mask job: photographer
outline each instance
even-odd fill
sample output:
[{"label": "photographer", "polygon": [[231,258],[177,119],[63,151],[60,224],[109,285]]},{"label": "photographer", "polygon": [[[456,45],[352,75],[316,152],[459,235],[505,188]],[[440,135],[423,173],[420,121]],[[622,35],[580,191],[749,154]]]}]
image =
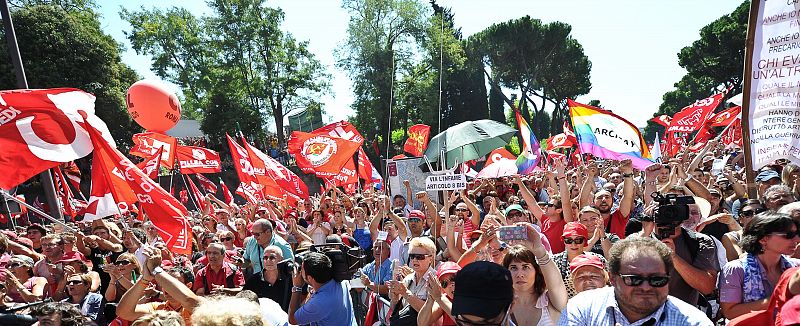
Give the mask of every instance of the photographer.
[{"label": "photographer", "polygon": [[718,273],[720,269],[715,242],[710,236],[692,231],[680,225],[689,218],[689,205],[694,203],[693,198],[688,196],[678,197],[671,195],[666,197],[658,195],[653,199],[660,204],[653,211],[653,222],[643,221],[644,229],[643,236],[654,236],[666,244],[671,251],[674,264],[670,272],[669,294],[678,298],[697,307],[701,294],[708,296],[714,293]]},{"label": "photographer", "polygon": [[[290,324],[338,325],[348,325],[353,326],[357,325],[349,292],[349,283],[337,281],[333,279],[334,272],[331,260],[324,254],[317,252],[310,252],[304,257],[300,271],[295,271],[292,281],[293,285],[291,299],[288,312]],[[301,306],[307,295],[306,285],[313,289],[314,295]]]}]

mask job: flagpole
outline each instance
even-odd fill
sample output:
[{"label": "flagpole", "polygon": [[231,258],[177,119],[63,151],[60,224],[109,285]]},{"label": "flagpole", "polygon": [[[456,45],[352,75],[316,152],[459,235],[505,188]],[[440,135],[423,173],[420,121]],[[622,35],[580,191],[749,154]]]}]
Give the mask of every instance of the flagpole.
[{"label": "flagpole", "polygon": [[[0,0],[0,14],[2,17],[7,44],[8,50],[14,69],[17,81],[17,87],[23,89],[29,88],[25,73],[23,64],[19,50],[16,36],[9,10],[7,0]],[[55,188],[53,180],[49,170],[44,171],[39,174],[45,194],[46,200],[54,217],[63,221],[63,218],[60,209],[53,209],[58,207],[58,202],[56,196]]]},{"label": "flagpole", "polygon": [[192,201],[197,210],[202,213],[202,209],[201,208],[198,204],[198,200],[200,199],[194,199],[193,189],[189,188],[185,179],[185,175],[181,173],[181,177],[185,188],[184,188],[187,192],[188,196]]},{"label": "flagpole", "polygon": [[54,218],[35,207],[26,203],[26,202],[19,199],[11,195],[4,190],[0,188],[0,194],[7,199],[15,202],[25,207],[29,210],[47,219],[64,227],[67,231],[74,232],[78,231],[70,227],[62,221]]},{"label": "flagpole", "polygon": [[744,79],[741,115],[742,139],[742,147],[744,158],[747,191],[749,199],[757,199],[758,192],[754,182],[755,174],[753,170],[753,161],[750,134],[750,110],[751,96],[752,64],[754,45],[756,26],[758,23],[758,14],[760,10],[761,0],[751,0],[745,46],[745,57],[743,79]]}]

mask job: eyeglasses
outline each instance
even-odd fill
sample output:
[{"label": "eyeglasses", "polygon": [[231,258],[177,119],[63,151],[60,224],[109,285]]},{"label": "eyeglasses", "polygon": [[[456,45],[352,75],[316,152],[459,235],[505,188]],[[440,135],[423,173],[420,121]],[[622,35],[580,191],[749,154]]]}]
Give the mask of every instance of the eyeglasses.
[{"label": "eyeglasses", "polygon": [[429,254],[408,254],[409,260],[423,260],[428,257],[433,256]]},{"label": "eyeglasses", "polygon": [[224,238],[220,238],[220,240],[225,241],[231,241],[234,239],[231,237],[222,237]]},{"label": "eyeglasses", "polygon": [[542,207],[554,207],[555,205],[551,203],[540,203],[539,206]]},{"label": "eyeglasses", "polygon": [[447,278],[440,280],[440,283],[442,288],[446,288],[448,285],[453,284],[454,284],[454,278],[452,277],[448,278]]},{"label": "eyeglasses", "polygon": [[127,260],[119,260],[114,263],[114,265],[121,266],[125,266],[131,264],[131,262]]},{"label": "eyeglasses", "polygon": [[798,236],[800,236],[800,231],[791,231],[789,232],[773,233],[770,235],[775,235],[783,237],[783,238],[791,240]]},{"label": "eyeglasses", "polygon": [[10,269],[16,268],[22,266],[22,264],[20,263],[12,263],[7,266]]},{"label": "eyeglasses", "polygon": [[622,279],[624,284],[628,286],[638,286],[642,285],[644,281],[647,281],[650,286],[659,288],[665,286],[669,283],[670,277],[668,276],[649,276],[647,277],[639,275],[631,274],[618,274]]},{"label": "eyeglasses", "polygon": [[421,222],[421,219],[417,218],[411,218],[407,221],[411,223],[412,222]]},{"label": "eyeglasses", "polygon": [[59,244],[55,243],[43,243],[40,245],[44,248],[53,248],[59,246]]},{"label": "eyeglasses", "polygon": [[268,255],[263,257],[264,260],[270,260],[275,261],[277,260],[277,256],[275,255]]},{"label": "eyeglasses", "polygon": [[83,281],[79,280],[72,280],[67,282],[67,285],[74,285],[83,284]]},{"label": "eyeglasses", "polygon": [[514,218],[519,218],[523,217],[523,213],[518,211],[513,211],[515,212],[511,212],[506,216],[509,218],[516,219]]},{"label": "eyeglasses", "polygon": [[748,217],[752,217],[765,211],[767,211],[763,208],[755,208],[757,209],[744,210],[740,211],[739,215],[741,216]]},{"label": "eyeglasses", "polygon": [[465,212],[469,210],[465,208],[464,208],[456,208],[455,211],[460,212]]},{"label": "eyeglasses", "polygon": [[576,238],[563,238],[564,243],[567,244],[583,244],[586,238],[580,237]]}]

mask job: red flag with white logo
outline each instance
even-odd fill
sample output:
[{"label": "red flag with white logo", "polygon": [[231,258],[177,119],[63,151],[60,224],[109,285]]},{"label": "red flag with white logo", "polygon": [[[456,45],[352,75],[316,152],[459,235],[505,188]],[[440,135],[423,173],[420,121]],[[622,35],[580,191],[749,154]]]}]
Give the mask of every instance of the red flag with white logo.
[{"label": "red flag with white logo", "polygon": [[194,176],[196,176],[201,187],[205,189],[207,193],[210,193],[215,194],[217,191],[217,187],[212,181],[201,174],[197,174]]},{"label": "red flag with white logo", "polygon": [[247,150],[241,146],[232,138],[226,134],[234,166],[240,181],[240,183],[236,190],[237,193],[239,193],[250,202],[254,204],[258,204],[258,201],[264,199],[263,197],[262,190],[263,186],[259,184],[254,172],[253,166],[250,160]]},{"label": "red flag with white logo", "polygon": [[656,117],[655,117],[650,120],[656,123],[665,127],[669,127],[670,124],[673,118],[668,115],[661,115]]},{"label": "red flag with white logo", "polygon": [[215,151],[201,147],[191,146],[182,146],[178,145],[176,151],[176,157],[178,161],[180,170],[182,174],[211,173],[217,173],[221,172],[221,162],[219,154]]},{"label": "red flag with white logo", "polygon": [[404,145],[404,151],[416,157],[421,157],[426,149],[429,138],[430,130],[430,126],[422,124],[417,124],[410,127],[408,131],[408,138]]},{"label": "red flag with white logo", "polygon": [[120,152],[101,139],[93,128],[89,128],[89,132],[92,136],[92,141],[95,147],[96,157],[102,156],[98,168],[102,169],[107,179],[116,173],[120,173],[138,200],[141,208],[153,223],[162,239],[173,253],[182,254],[191,254],[192,233],[191,225],[185,216],[188,214],[185,207],[176,199],[151,179]]},{"label": "red flag with white logo", "polygon": [[248,143],[244,142],[246,148],[252,160],[255,156],[263,165],[267,177],[275,182],[280,189],[292,195],[296,199],[305,199],[309,198],[309,193],[306,184],[295,174],[280,163]]},{"label": "red flag with white logo", "polygon": [[516,157],[507,150],[506,149],[501,147],[492,151],[488,156],[487,159],[485,166],[487,166],[491,164],[505,159],[510,160],[516,160]]},{"label": "red flag with white logo", "polygon": [[571,141],[567,135],[563,133],[561,133],[548,138],[546,147],[547,146],[546,150],[560,149],[567,148],[571,148],[576,144]]},{"label": "red flag with white logo", "polygon": [[712,127],[725,127],[732,123],[736,119],[738,119],[741,112],[741,106],[736,106],[727,109],[718,113],[714,115],[709,119],[707,124]]},{"label": "red flag with white logo", "polygon": [[222,193],[224,198],[225,203],[229,205],[234,202],[233,196],[226,184],[221,180],[220,181],[220,186],[222,189]]},{"label": "red flag with white logo", "polygon": [[55,188],[61,202],[63,211],[65,216],[75,217],[76,213],[71,202],[73,196],[71,191],[67,183],[66,179],[61,172],[60,168],[56,168],[51,170],[53,174],[53,179],[55,184]]},{"label": "red flag with white logo", "polygon": [[135,134],[132,138],[134,145],[128,154],[148,159],[153,156],[159,149],[163,147],[161,159],[161,166],[165,167],[169,169],[173,169],[173,162],[175,161],[176,151],[178,146],[176,138],[164,134],[153,132],[147,132],[143,133]]},{"label": "red flag with white logo", "polygon": [[726,93],[722,92],[702,100],[699,100],[692,104],[683,108],[682,110],[675,115],[667,128],[667,132],[691,132],[700,129],[713,114],[714,109],[720,104]]},{"label": "red flag with white logo", "polygon": [[334,174],[338,174],[342,168],[353,156],[360,147],[361,142],[352,141],[320,134],[313,134],[295,131],[291,136],[288,143],[289,152],[294,155],[298,166],[311,169],[316,172],[321,172]]},{"label": "red flag with white logo", "polygon": [[733,145],[741,147],[742,145],[742,134],[741,119],[737,119],[732,122],[731,126],[724,133],[721,137],[721,141],[724,145],[728,146]]},{"label": "red flag with white logo", "polygon": [[565,120],[562,128],[563,132],[567,137],[568,141],[570,141],[574,144],[578,143],[574,132],[570,126],[567,120]]},{"label": "red flag with white logo", "polygon": [[140,162],[137,167],[147,174],[151,179],[156,179],[158,176],[158,171],[161,160],[161,158],[163,151],[163,147],[161,147],[154,155],[144,161]]},{"label": "red flag with white logo", "polygon": [[95,114],[95,97],[91,94],[73,88],[58,88],[39,90],[14,90],[0,91],[0,171],[5,171],[0,176],[0,188],[9,189],[48,169],[86,156],[91,153],[93,147],[85,127],[84,119],[101,133],[103,138],[113,142],[107,127]]}]

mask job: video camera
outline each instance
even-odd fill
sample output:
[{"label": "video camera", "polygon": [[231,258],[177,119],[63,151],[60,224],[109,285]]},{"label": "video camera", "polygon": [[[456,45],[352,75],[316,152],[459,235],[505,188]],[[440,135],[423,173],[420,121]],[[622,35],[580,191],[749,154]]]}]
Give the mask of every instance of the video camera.
[{"label": "video camera", "polygon": [[[284,265],[287,270],[290,271],[296,266],[301,267],[306,254],[310,252],[319,252],[324,254],[332,261],[333,275],[334,279],[339,282],[352,279],[353,275],[363,266],[366,258],[362,248],[358,247],[351,248],[341,243],[328,243],[320,245],[313,245],[306,251],[295,255],[295,262],[288,262]],[[288,275],[292,275],[289,271]]]},{"label": "video camera", "polygon": [[653,210],[653,216],[643,218],[643,221],[653,221],[656,225],[656,236],[659,240],[668,238],[674,234],[674,230],[690,217],[690,212],[689,205],[695,204],[693,196],[678,196],[674,194],[663,195],[659,193],[653,193],[652,197],[659,205]]}]

